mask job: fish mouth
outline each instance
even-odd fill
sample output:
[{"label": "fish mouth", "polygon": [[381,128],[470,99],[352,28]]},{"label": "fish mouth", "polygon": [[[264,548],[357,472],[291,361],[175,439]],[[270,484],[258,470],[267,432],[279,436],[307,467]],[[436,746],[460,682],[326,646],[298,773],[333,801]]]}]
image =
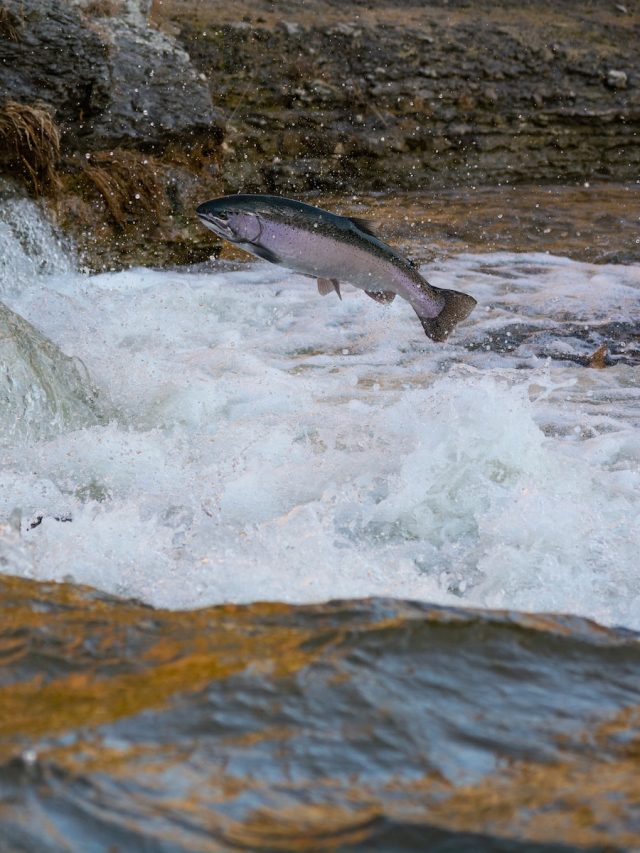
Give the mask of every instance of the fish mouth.
[{"label": "fish mouth", "polygon": [[220,237],[233,242],[237,239],[235,233],[231,228],[226,220],[219,218],[212,214],[203,212],[197,212],[197,214],[202,223]]}]

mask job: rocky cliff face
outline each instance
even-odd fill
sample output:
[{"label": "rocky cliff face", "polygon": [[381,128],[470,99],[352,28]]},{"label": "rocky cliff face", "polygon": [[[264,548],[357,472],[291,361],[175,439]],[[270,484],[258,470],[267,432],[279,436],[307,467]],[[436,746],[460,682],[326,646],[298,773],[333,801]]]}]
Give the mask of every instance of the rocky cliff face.
[{"label": "rocky cliff face", "polygon": [[[278,13],[268,4],[235,3],[233,10],[211,13],[183,0],[174,21],[193,58],[215,86],[216,104],[228,115],[228,144],[235,154],[224,167],[227,181],[244,188],[350,190],[416,189],[511,182],[564,182],[595,179],[635,180],[640,173],[640,19],[636,4],[558,3],[536,0],[525,3],[405,2],[400,4],[377,0],[364,6],[317,2]],[[178,8],[177,0],[164,0],[165,15]],[[183,14],[186,4],[194,15]]]},{"label": "rocky cliff face", "polygon": [[[201,193],[212,193],[217,185],[210,168],[218,152],[223,133],[204,76],[195,69],[186,50],[171,36],[149,25],[150,0],[1,0],[0,5],[0,172],[23,179],[31,191],[49,196],[52,215],[74,236],[85,262],[97,269],[134,262],[158,264],[200,259],[192,210]],[[204,256],[211,255],[211,243],[203,247]]]},{"label": "rocky cliff face", "polygon": [[[624,4],[528,2],[443,0],[341,4],[334,0],[315,0],[282,10],[267,0],[243,0],[227,5],[177,0],[0,0],[0,171],[22,175],[31,188],[54,197],[57,220],[73,234],[88,265],[101,268],[133,262],[160,264],[202,260],[211,255],[212,241],[192,215],[196,203],[217,194],[247,191],[289,194],[442,189],[520,183],[569,183],[605,180],[636,182],[640,173],[640,16],[636,0]],[[49,112],[28,114],[31,130],[15,129],[15,105],[3,134],[2,105],[8,101]],[[29,160],[33,140],[48,137],[50,144],[35,166]],[[50,124],[45,135],[43,115],[56,124],[60,145]]]}]

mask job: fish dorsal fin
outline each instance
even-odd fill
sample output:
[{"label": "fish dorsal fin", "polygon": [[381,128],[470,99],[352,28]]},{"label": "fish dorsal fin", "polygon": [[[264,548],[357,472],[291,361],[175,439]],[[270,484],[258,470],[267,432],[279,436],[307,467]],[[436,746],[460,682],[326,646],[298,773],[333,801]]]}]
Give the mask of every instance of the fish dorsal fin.
[{"label": "fish dorsal fin", "polygon": [[366,219],[358,217],[349,217],[351,223],[364,233],[377,239],[380,239],[378,235],[375,233],[374,226],[372,222]]},{"label": "fish dorsal fin", "polygon": [[327,295],[335,290],[341,301],[342,299],[339,283],[337,279],[318,278],[317,280],[318,292],[323,296]]},{"label": "fish dorsal fin", "polygon": [[394,300],[396,293],[389,291],[365,291],[366,295],[378,302],[384,304],[389,304]]}]

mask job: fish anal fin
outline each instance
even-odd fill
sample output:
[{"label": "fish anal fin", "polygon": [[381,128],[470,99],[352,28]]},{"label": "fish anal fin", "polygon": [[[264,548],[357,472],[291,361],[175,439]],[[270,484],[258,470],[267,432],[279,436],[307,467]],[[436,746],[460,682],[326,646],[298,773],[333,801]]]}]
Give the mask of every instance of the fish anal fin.
[{"label": "fish anal fin", "polygon": [[342,300],[340,289],[339,281],[336,279],[317,278],[318,293],[323,296],[327,295],[333,291],[336,292],[340,300]]},{"label": "fish anal fin", "polygon": [[368,291],[364,291],[369,297],[382,304],[389,304],[392,302],[396,295],[394,292],[388,291]]},{"label": "fish anal fin", "polygon": [[357,228],[364,233],[377,239],[380,239],[378,235],[375,232],[375,227],[373,223],[366,219],[358,217],[349,217],[350,221]]},{"label": "fish anal fin", "polygon": [[417,312],[426,335],[434,341],[441,342],[446,339],[457,323],[465,319],[471,312],[477,303],[473,297],[467,294],[453,290],[437,289],[437,295],[444,297],[444,305],[437,317],[424,317]]}]

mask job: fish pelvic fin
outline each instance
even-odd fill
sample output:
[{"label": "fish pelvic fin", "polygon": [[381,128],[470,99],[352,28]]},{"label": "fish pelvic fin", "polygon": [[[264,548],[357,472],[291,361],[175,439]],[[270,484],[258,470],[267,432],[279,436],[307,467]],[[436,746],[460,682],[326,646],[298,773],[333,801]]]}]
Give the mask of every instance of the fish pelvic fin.
[{"label": "fish pelvic fin", "polygon": [[469,315],[477,303],[473,297],[464,293],[452,290],[438,289],[438,294],[444,298],[445,304],[437,317],[423,317],[417,312],[426,335],[434,341],[441,342],[445,340],[456,325]]},{"label": "fish pelvic fin", "polygon": [[384,304],[389,304],[392,302],[396,295],[394,292],[388,291],[369,291],[365,291],[366,295],[378,302]]},{"label": "fish pelvic fin", "polygon": [[318,293],[323,296],[327,295],[335,290],[340,300],[342,300],[339,281],[336,279],[317,278]]}]

